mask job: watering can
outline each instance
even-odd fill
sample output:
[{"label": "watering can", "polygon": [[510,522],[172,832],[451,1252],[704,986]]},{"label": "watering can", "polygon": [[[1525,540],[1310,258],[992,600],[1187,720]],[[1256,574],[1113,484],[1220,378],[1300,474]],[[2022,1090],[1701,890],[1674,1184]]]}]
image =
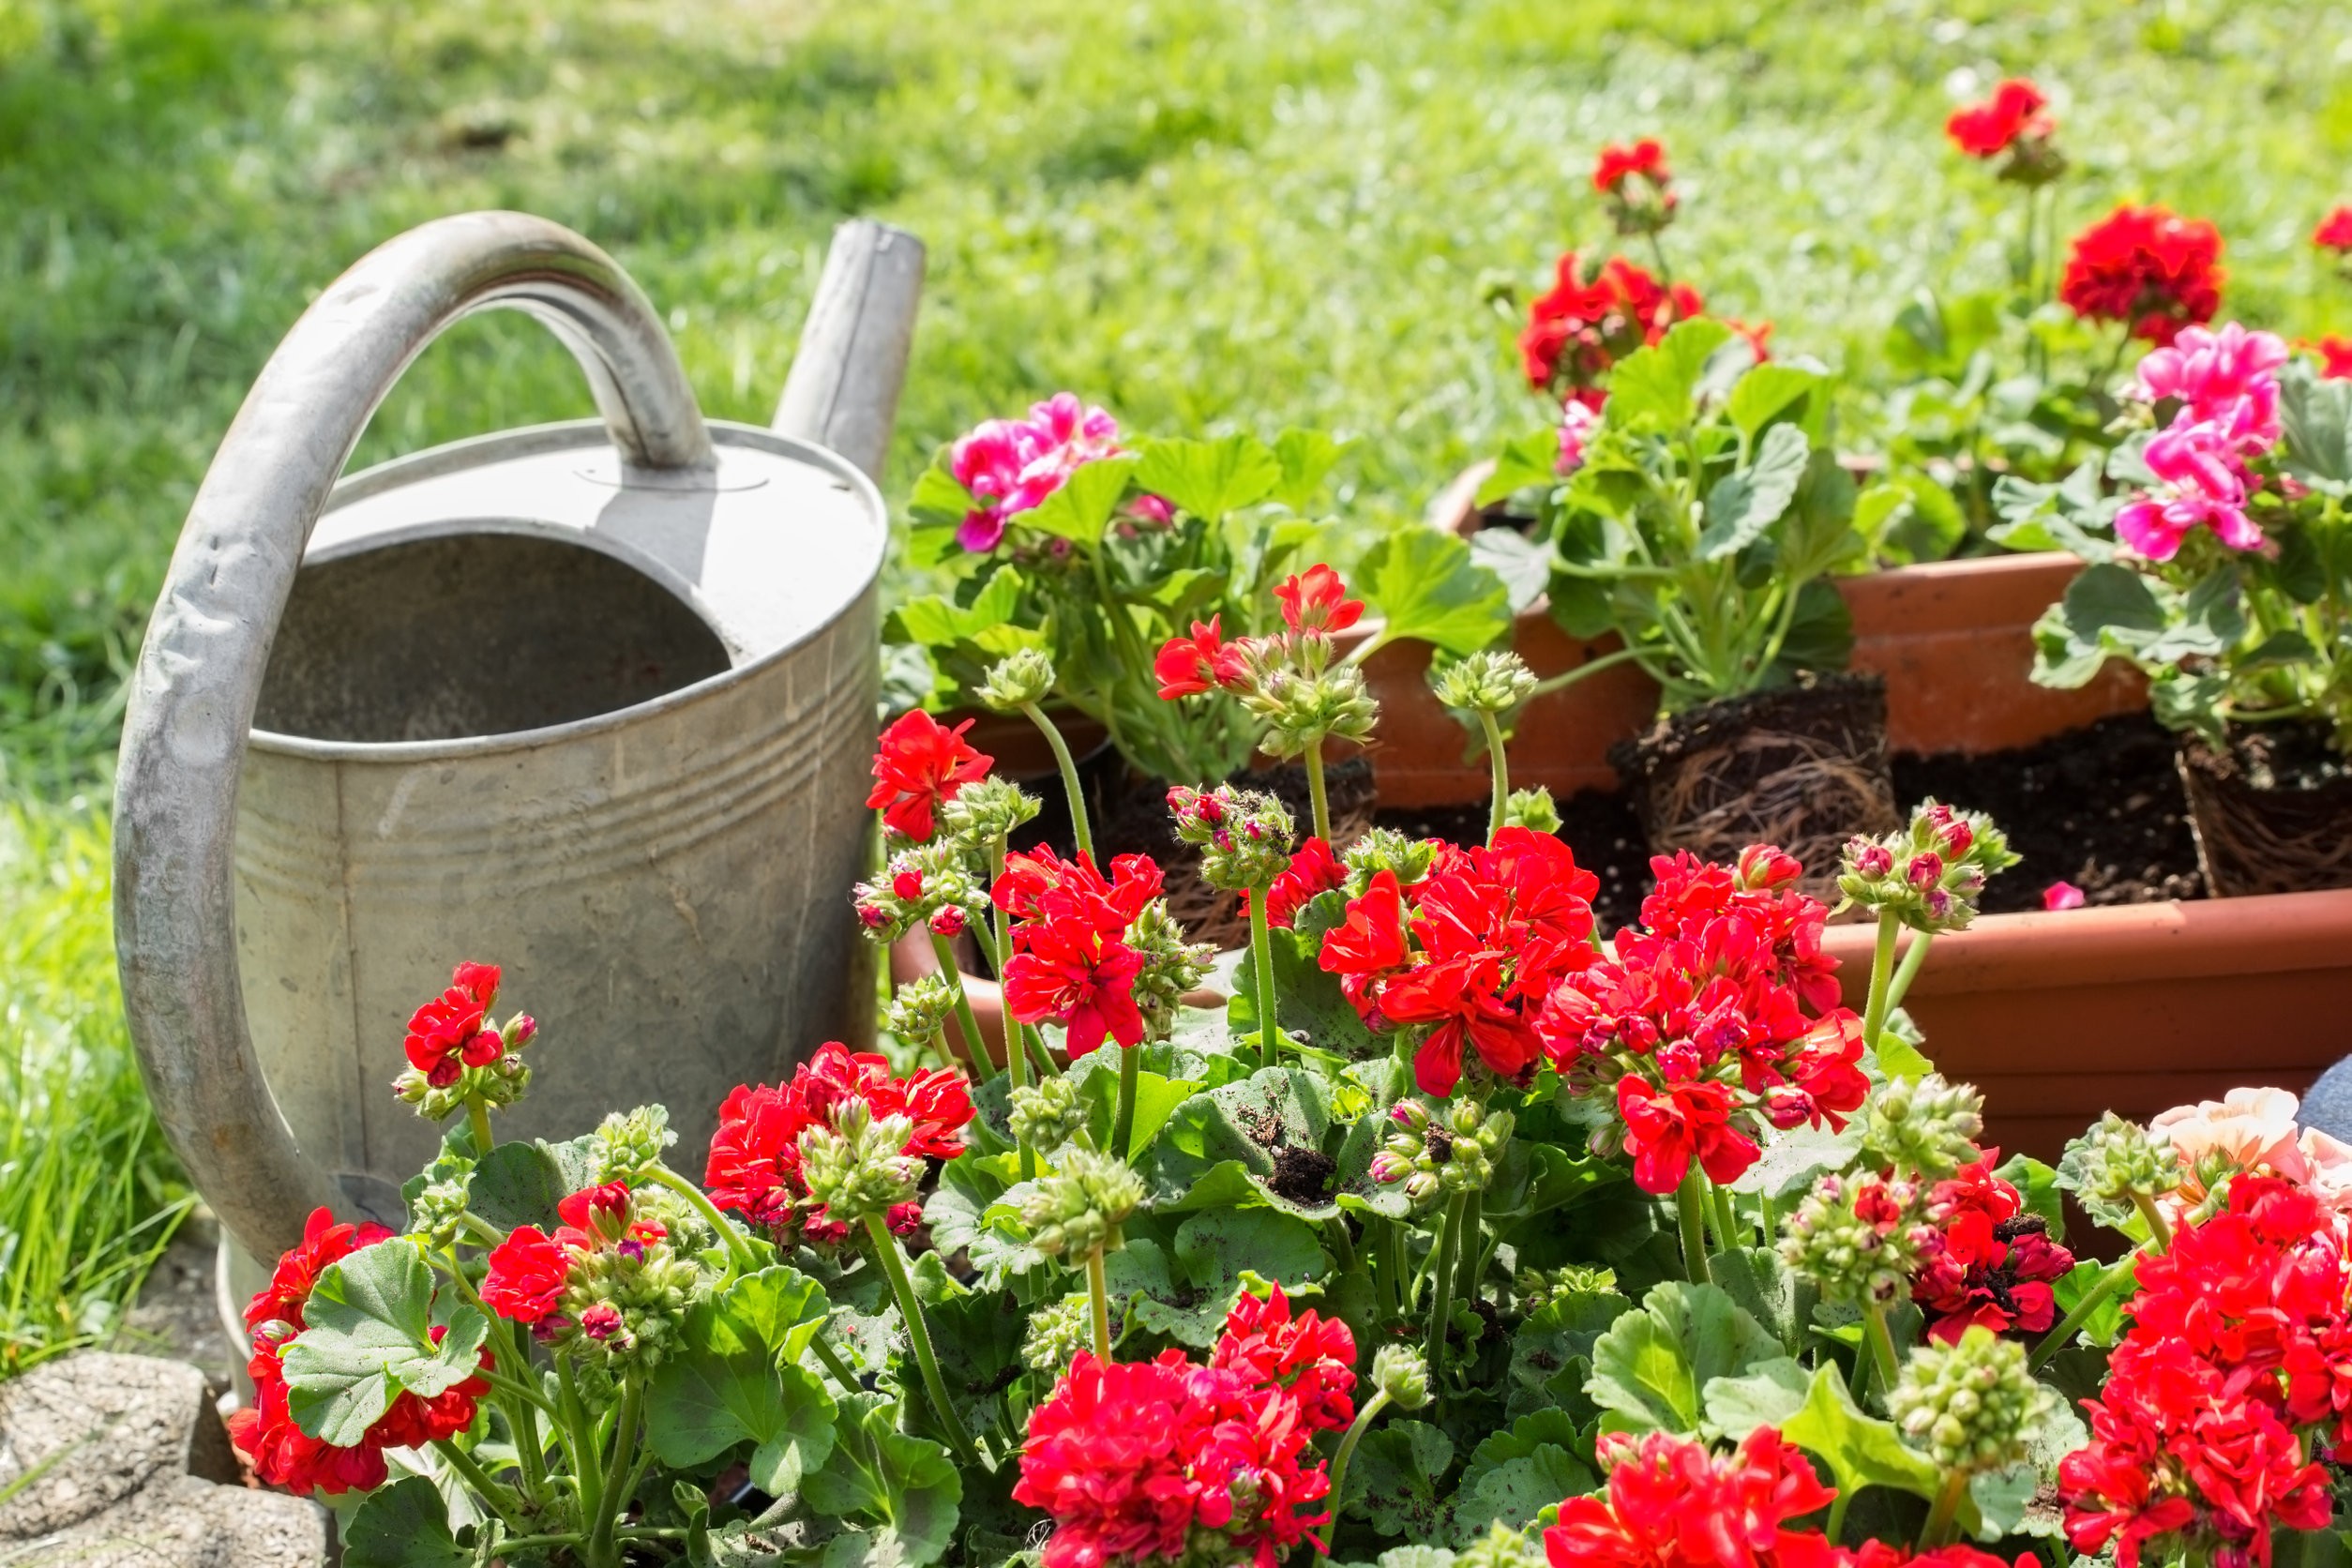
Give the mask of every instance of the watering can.
[{"label": "watering can", "polygon": [[[611,1109],[664,1102],[694,1168],[730,1087],[776,1078],[822,1040],[870,1031],[873,988],[848,899],[870,842],[864,794],[877,707],[877,587],[888,525],[874,482],[895,414],[922,271],[921,246],[874,223],[845,225],[829,258],[775,430],[704,419],[653,307],[609,255],[562,226],[516,213],[470,213],[416,228],[366,256],[309,307],[261,372],[193,500],[131,684],[117,780],[115,898],[118,955],[128,1023],[161,1126],[192,1179],[245,1253],[266,1259],[297,1242],[312,1208],[400,1222],[400,1183],[432,1156],[440,1134],[392,1095],[409,1012],[443,988],[460,958],[504,965],[500,1012],[526,1008],[541,1022],[530,1094],[499,1117],[502,1137],[572,1138]],[[339,478],[374,410],[408,364],[453,321],[493,307],[528,311],[573,353],[600,416],[463,440]]]}]

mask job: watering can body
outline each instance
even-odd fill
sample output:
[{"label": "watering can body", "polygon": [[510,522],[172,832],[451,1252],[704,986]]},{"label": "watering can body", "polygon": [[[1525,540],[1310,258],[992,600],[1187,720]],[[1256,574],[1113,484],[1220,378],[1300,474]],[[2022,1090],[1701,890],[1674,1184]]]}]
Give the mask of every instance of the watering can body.
[{"label": "watering can body", "polygon": [[[876,704],[877,578],[888,530],[879,496],[858,465],[826,448],[758,428],[702,422],[652,309],[607,257],[555,225],[512,214],[475,214],[430,225],[379,249],[323,295],[264,369],[198,495],[135,675],[117,800],[117,929],[128,1011],[161,1122],[200,1188],[247,1251],[264,1259],[292,1244],[313,1205],[400,1223],[399,1184],[430,1157],[440,1133],[393,1096],[407,1015],[467,958],[504,966],[501,1014],[520,1007],[539,1019],[531,1092],[500,1120],[500,1136],[569,1138],[640,1102],[667,1104],[692,1171],[729,1087],[778,1078],[819,1042],[869,1029],[873,995],[846,897],[868,852],[864,785]],[[572,347],[597,395],[601,419],[507,432],[438,448],[337,480],[369,413],[415,354],[451,320],[491,304],[531,309]]]}]

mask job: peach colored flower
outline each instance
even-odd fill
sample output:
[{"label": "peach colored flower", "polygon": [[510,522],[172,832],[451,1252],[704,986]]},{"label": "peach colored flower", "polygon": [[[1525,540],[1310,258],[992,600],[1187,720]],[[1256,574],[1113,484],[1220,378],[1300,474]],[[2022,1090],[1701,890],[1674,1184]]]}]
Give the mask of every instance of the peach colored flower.
[{"label": "peach colored flower", "polygon": [[2305,1189],[2325,1207],[2339,1213],[2352,1213],[2352,1146],[2314,1128],[2305,1128],[2299,1138],[2298,1149],[2308,1168]]},{"label": "peach colored flower", "polygon": [[2310,1168],[2299,1143],[2296,1119],[2300,1103],[2294,1093],[2275,1088],[2231,1089],[2223,1100],[2173,1108],[2149,1122],[2150,1132],[2168,1138],[2182,1158],[2188,1179],[2161,1203],[2174,1220],[2201,1205],[2208,1192],[2196,1174],[2200,1161],[2219,1153],[2239,1169],[2274,1175],[2301,1185],[2310,1179]]}]

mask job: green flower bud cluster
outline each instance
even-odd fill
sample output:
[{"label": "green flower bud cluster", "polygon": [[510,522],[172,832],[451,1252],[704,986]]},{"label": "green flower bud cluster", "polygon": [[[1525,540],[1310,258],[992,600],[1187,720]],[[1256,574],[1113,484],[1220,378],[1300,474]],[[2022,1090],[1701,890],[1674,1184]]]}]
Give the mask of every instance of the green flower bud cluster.
[{"label": "green flower bud cluster", "polygon": [[1406,1412],[1420,1410],[1430,1402],[1431,1395],[1426,1364],[1421,1352],[1405,1345],[1384,1345],[1374,1357],[1371,1380],[1374,1388],[1387,1395],[1394,1406]]},{"label": "green flower bud cluster", "polygon": [[1016,1140],[1045,1155],[1050,1155],[1078,1135],[1087,1123],[1087,1108],[1076,1081],[1061,1075],[1010,1089],[1009,1125]]},{"label": "green flower bud cluster", "polygon": [[1929,1073],[1916,1081],[1893,1078],[1873,1087],[1862,1114],[1863,1150],[1869,1163],[1929,1181],[1942,1180],[1979,1156],[1977,1142],[1983,1132],[1983,1097],[1971,1085],[1949,1083],[1940,1074]]},{"label": "green flower bud cluster", "polygon": [[1029,705],[1041,703],[1053,688],[1057,673],[1050,657],[1039,649],[1019,649],[992,666],[975,694],[984,704],[997,712],[1017,712]]},{"label": "green flower bud cluster", "polygon": [[1513,652],[1488,650],[1475,653],[1442,665],[1433,664],[1427,677],[1432,689],[1446,707],[1476,714],[1500,715],[1528,700],[1537,685],[1537,679],[1521,657]]},{"label": "green flower bud cluster", "polygon": [[2024,1458],[2031,1433],[2056,1406],[2056,1397],[2030,1375],[2026,1347],[1975,1324],[1952,1346],[1926,1345],[1911,1352],[1888,1399],[1891,1416],[1909,1443],[1928,1455],[1939,1469],[1974,1474],[2007,1467]]},{"label": "green flower bud cluster", "polygon": [[965,784],[956,795],[939,806],[936,814],[941,833],[977,848],[991,847],[1037,816],[1042,803],[1011,780],[994,775]]},{"label": "green flower bud cluster", "polygon": [[422,1175],[423,1187],[408,1201],[407,1233],[430,1250],[445,1250],[466,1232],[463,1221],[470,1203],[470,1184],[475,1161],[445,1150]]},{"label": "green flower bud cluster", "polygon": [[463,1066],[456,1079],[436,1088],[414,1066],[404,1068],[393,1080],[394,1097],[414,1108],[425,1120],[440,1122],[463,1109],[469,1098],[477,1098],[491,1108],[509,1106],[522,1099],[532,1080],[532,1070],[520,1053],[535,1038],[537,1024],[530,1015],[518,1014],[497,1030],[503,1043],[502,1054],[484,1066]]},{"label": "green flower bud cluster", "polygon": [[669,1127],[666,1108],[650,1104],[626,1113],[609,1113],[592,1137],[591,1153],[594,1184],[623,1182],[634,1188],[653,1185],[653,1171],[662,1167],[664,1152],[677,1142],[678,1135]]},{"label": "green flower bud cluster", "polygon": [[1889,1308],[1907,1300],[1924,1248],[1933,1239],[1933,1228],[1926,1224],[1920,1186],[1909,1180],[1825,1175],[1787,1220],[1780,1244],[1781,1256],[1793,1272],[1814,1283],[1828,1301],[1865,1307]]},{"label": "green flower bud cluster", "polygon": [[1520,1315],[1530,1317],[1550,1304],[1576,1297],[1611,1292],[1617,1289],[1617,1276],[1612,1269],[1571,1265],[1549,1271],[1521,1270],[1513,1281]]},{"label": "green flower bud cluster", "polygon": [[1877,912],[1892,912],[1914,929],[1933,933],[1963,929],[1973,921],[1976,901],[1987,877],[2016,864],[2019,857],[2009,849],[2005,836],[1983,815],[1957,811],[1930,799],[1916,809],[1907,830],[1880,838],[1853,837],[1846,844],[1838,884],[1847,902]]},{"label": "green flower bud cluster", "polygon": [[829,1218],[854,1228],[866,1216],[886,1214],[891,1208],[913,1199],[924,1170],[922,1159],[903,1153],[914,1131],[912,1121],[901,1113],[876,1118],[867,1101],[851,1097],[838,1104],[833,1113],[833,1127],[810,1127],[802,1133],[799,1142],[804,1176],[811,1201],[824,1209]]},{"label": "green flower bud cluster", "polygon": [[[1093,1349],[1091,1297],[1083,1291],[1066,1296],[1031,1313],[1020,1353],[1023,1364],[1035,1372],[1052,1377],[1066,1369],[1078,1352]],[[1114,1346],[1123,1330],[1123,1304],[1115,1298],[1110,1303],[1111,1336]]]},{"label": "green flower bud cluster", "polygon": [[1534,832],[1555,834],[1560,829],[1561,818],[1548,788],[1538,786],[1530,789],[1514,789],[1507,798],[1504,814],[1505,825],[1521,827]]},{"label": "green flower bud cluster", "polygon": [[1371,736],[1380,711],[1358,667],[1331,658],[1334,648],[1326,635],[1308,631],[1289,638],[1245,639],[1232,645],[1241,656],[1242,669],[1232,687],[1240,703],[1266,727],[1258,745],[1268,756],[1283,760],[1300,755],[1325,736],[1363,743]]},{"label": "green flower bud cluster", "polygon": [[886,1013],[886,1027],[898,1040],[918,1048],[927,1046],[939,1037],[947,1019],[953,1015],[956,994],[944,977],[934,972],[898,986]]},{"label": "green flower bud cluster", "polygon": [[966,840],[942,836],[927,844],[907,848],[893,856],[881,879],[856,886],[854,897],[860,922],[869,937],[887,944],[920,925],[945,938],[958,935],[969,926],[985,921],[991,906],[988,880]]},{"label": "green flower bud cluster", "polygon": [[1391,1131],[1370,1163],[1369,1174],[1381,1184],[1404,1183],[1405,1195],[1416,1209],[1425,1209],[1442,1199],[1486,1188],[1515,1127],[1515,1117],[1507,1110],[1487,1111],[1478,1100],[1466,1097],[1447,1101],[1437,1115],[1420,1098],[1402,1099],[1390,1108]]},{"label": "green flower bud cluster", "polygon": [[1285,806],[1274,795],[1222,784],[1206,792],[1180,785],[1170,790],[1168,797],[1180,840],[1200,848],[1203,880],[1221,891],[1237,892],[1265,887],[1288,868],[1294,845],[1294,823]]},{"label": "green flower bud cluster", "polygon": [[1413,839],[1392,828],[1375,828],[1340,852],[1341,861],[1349,869],[1349,896],[1361,897],[1374,876],[1382,869],[1394,873],[1401,888],[1413,886],[1427,876],[1440,845],[1437,839]]},{"label": "green flower bud cluster", "polygon": [[1454,1568],[1544,1568],[1546,1559],[1544,1550],[1528,1537],[1525,1531],[1514,1530],[1497,1518],[1490,1525],[1487,1532],[1454,1553]]},{"label": "green flower bud cluster", "polygon": [[2087,1213],[2099,1223],[2112,1227],[2122,1226],[2138,1208],[2137,1199],[2152,1199],[2178,1189],[2186,1174],[2179,1152],[2166,1140],[2156,1138],[2139,1124],[2110,1111],[2082,1135],[2069,1142],[2056,1172],[2058,1186],[2073,1193]]},{"label": "green flower bud cluster", "polygon": [[1098,1250],[1117,1250],[1123,1244],[1123,1225],[1144,1201],[1144,1184],[1124,1162],[1080,1140],[1066,1145],[1056,1157],[1056,1168],[1036,1181],[1020,1212],[1032,1244],[1047,1257],[1081,1259]]},{"label": "green flower bud cluster", "polygon": [[576,1264],[560,1310],[572,1330],[570,1342],[580,1354],[599,1354],[609,1364],[630,1362],[646,1368],[657,1364],[679,1343],[684,1317],[698,1284],[699,1269],[664,1241],[625,1241],[614,1246],[598,1248]]},{"label": "green flower bud cluster", "polygon": [[1173,1027],[1175,1012],[1183,997],[1199,986],[1215,953],[1212,945],[1189,942],[1182,925],[1173,918],[1163,900],[1154,900],[1145,906],[1129,927],[1124,942],[1144,960],[1133,985],[1132,995],[1143,1018],[1147,1039],[1164,1038]]}]

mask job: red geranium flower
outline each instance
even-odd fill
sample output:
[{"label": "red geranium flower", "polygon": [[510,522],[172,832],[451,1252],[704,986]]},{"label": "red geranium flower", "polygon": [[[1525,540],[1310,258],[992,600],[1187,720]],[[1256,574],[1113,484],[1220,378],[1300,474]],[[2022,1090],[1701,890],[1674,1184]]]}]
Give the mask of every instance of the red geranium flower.
[{"label": "red geranium flower", "polygon": [[2219,264],[2223,240],[2211,222],[2181,218],[2160,206],[2135,207],[2126,204],[2076,236],[2061,278],[2059,296],[2083,318],[2127,323],[2132,335],[2161,346],[2170,344],[2182,326],[2209,322],[2218,309],[2224,275]]},{"label": "red geranium flower", "polygon": [[329,1210],[321,1206],[308,1217],[303,1243],[280,1257],[269,1284],[250,1300],[244,1319],[248,1331],[257,1331],[272,1321],[286,1323],[297,1331],[306,1326],[302,1311],[323,1269],[353,1253],[389,1238],[394,1233],[375,1222],[337,1222]]},{"label": "red geranium flower", "polygon": [[1588,282],[1575,251],[1559,258],[1554,287],[1530,303],[1529,320],[1519,338],[1524,370],[1532,388],[1599,403],[1599,385],[1616,361],[1637,349],[1660,341],[1673,323],[1700,315],[1704,304],[1697,291],[1683,284],[1665,285],[1644,268],[1621,257],[1610,256]]},{"label": "red geranium flower", "polygon": [[1988,159],[2010,150],[2021,139],[2047,139],[2056,128],[2047,112],[2047,99],[2033,83],[2023,78],[2001,81],[1989,99],[1955,110],[1946,122],[1947,134],[1959,149],[1974,158]]},{"label": "red geranium flower", "polygon": [[2299,345],[2314,354],[2320,361],[2320,373],[2323,379],[2340,379],[2352,378],[2352,338],[2333,335],[2324,335]]},{"label": "red geranium flower", "polygon": [[501,1318],[534,1326],[552,1313],[566,1290],[573,1251],[531,1226],[520,1227],[488,1255],[487,1271],[480,1291],[483,1303]]},{"label": "red geranium flower", "polygon": [[874,761],[875,785],[866,805],[882,809],[887,829],[916,842],[928,839],[934,831],[936,807],[955,797],[964,785],[986,776],[994,760],[969,745],[963,738],[975,721],[969,718],[951,730],[918,709],[903,716],[883,731]]},{"label": "red geranium flower", "polygon": [[1165,701],[1204,693],[1227,684],[1234,671],[1234,645],[1229,644],[1221,637],[1221,615],[1214,615],[1209,623],[1193,622],[1190,636],[1172,638],[1165,643],[1154,660],[1154,674],[1159,684],[1157,695]]},{"label": "red geranium flower", "polygon": [[2043,1333],[2057,1318],[2053,1284],[2073,1270],[2073,1253],[2050,1239],[2043,1217],[2027,1213],[2019,1190],[1992,1172],[1999,1153],[1988,1150],[1983,1158],[1960,1168],[1954,1176],[1936,1184],[1929,1194],[1929,1217],[1939,1238],[1913,1283],[1913,1299],[1928,1317],[1928,1336],[1943,1344],[1956,1343],[1969,1326],[1982,1325],[1994,1332]]},{"label": "red geranium flower", "polygon": [[1567,1500],[1559,1506],[1559,1522],[1545,1531],[1544,1543],[1550,1568],[1773,1568],[1835,1564],[1840,1553],[1819,1531],[1791,1531],[1789,1521],[1828,1505],[1837,1496],[1776,1428],[1760,1425],[1729,1455],[1716,1456],[1696,1438],[1655,1431],[1638,1440],[1624,1434],[1604,1434],[1598,1440],[1598,1456],[1609,1474],[1604,1492]]},{"label": "red geranium flower", "polygon": [[1242,1371],[1256,1383],[1289,1389],[1310,1425],[1328,1430],[1344,1429],[1353,1419],[1355,1342],[1348,1325],[1337,1318],[1324,1319],[1312,1309],[1292,1319],[1290,1302],[1278,1283],[1262,1301],[1244,1289],[1236,1299],[1211,1363],[1214,1367]]},{"label": "red geranium flower", "polygon": [[499,966],[469,962],[457,965],[450,986],[439,996],[416,1009],[408,1023],[404,1048],[408,1061],[436,1088],[455,1082],[463,1067],[485,1067],[504,1054],[504,1039],[487,1025],[487,1014],[494,1004],[502,975]]},{"label": "red geranium flower", "polygon": [[1618,194],[1627,179],[1639,175],[1659,186],[1665,186],[1671,178],[1662,143],[1646,137],[1631,144],[1606,144],[1598,156],[1592,176],[1593,189],[1604,194]]},{"label": "red geranium flower", "polygon": [[1035,923],[1025,929],[1023,945],[1006,961],[1003,992],[1008,1012],[1021,1023],[1060,1022],[1067,1028],[1066,1052],[1074,1059],[1098,1048],[1108,1036],[1124,1048],[1141,1045],[1146,1028],[1134,996],[1134,984],[1143,966],[1142,955],[1087,923],[1064,918]]},{"label": "red geranium flower", "polygon": [[[812,1126],[832,1126],[837,1108],[852,1098],[865,1101],[877,1118],[903,1113],[913,1125],[902,1153],[924,1158],[951,1159],[964,1152],[960,1131],[974,1115],[964,1075],[947,1067],[920,1069],[903,1079],[892,1077],[888,1059],[875,1052],[853,1053],[838,1042],[828,1042],[782,1086],[737,1086],[724,1100],[708,1154],[703,1185],[716,1207],[743,1213],[749,1221],[783,1238],[796,1230],[810,1240],[832,1244],[846,1238],[847,1229],[808,1200],[799,1149],[800,1136]],[[893,1212],[892,1229],[903,1234],[914,1225]]]},{"label": "red geranium flower", "polygon": [[1681,1184],[1695,1158],[1711,1181],[1723,1185],[1738,1180],[1760,1155],[1760,1146],[1730,1124],[1732,1102],[1730,1088],[1718,1082],[1675,1083],[1661,1089],[1631,1074],[1618,1082],[1617,1105],[1626,1129],[1626,1149],[1633,1155],[1635,1183],[1644,1190],[1655,1194],[1672,1193]]},{"label": "red geranium flower", "polygon": [[2313,234],[2313,243],[2319,248],[2339,251],[2352,251],[2352,205],[2340,205],[2329,213]]},{"label": "red geranium flower", "polygon": [[1124,854],[1113,858],[1111,878],[1106,880],[1095,868],[1091,856],[1082,852],[1075,861],[1063,861],[1048,844],[1032,851],[1007,853],[1004,869],[991,891],[996,905],[1020,922],[1076,921],[1109,937],[1121,936],[1164,887],[1164,876],[1156,863],[1145,854]]},{"label": "red geranium flower", "polygon": [[1317,564],[1303,574],[1293,574],[1274,589],[1285,622],[1293,632],[1314,630],[1335,633],[1354,626],[1365,610],[1363,602],[1348,599],[1345,583],[1328,565]]},{"label": "red geranium flower", "polygon": [[[1291,857],[1289,867],[1274,879],[1268,891],[1267,922],[1274,928],[1290,928],[1299,911],[1319,895],[1343,887],[1347,880],[1347,868],[1334,853],[1327,840],[1310,836]],[[1243,894],[1243,912],[1247,914],[1249,894]]]}]

